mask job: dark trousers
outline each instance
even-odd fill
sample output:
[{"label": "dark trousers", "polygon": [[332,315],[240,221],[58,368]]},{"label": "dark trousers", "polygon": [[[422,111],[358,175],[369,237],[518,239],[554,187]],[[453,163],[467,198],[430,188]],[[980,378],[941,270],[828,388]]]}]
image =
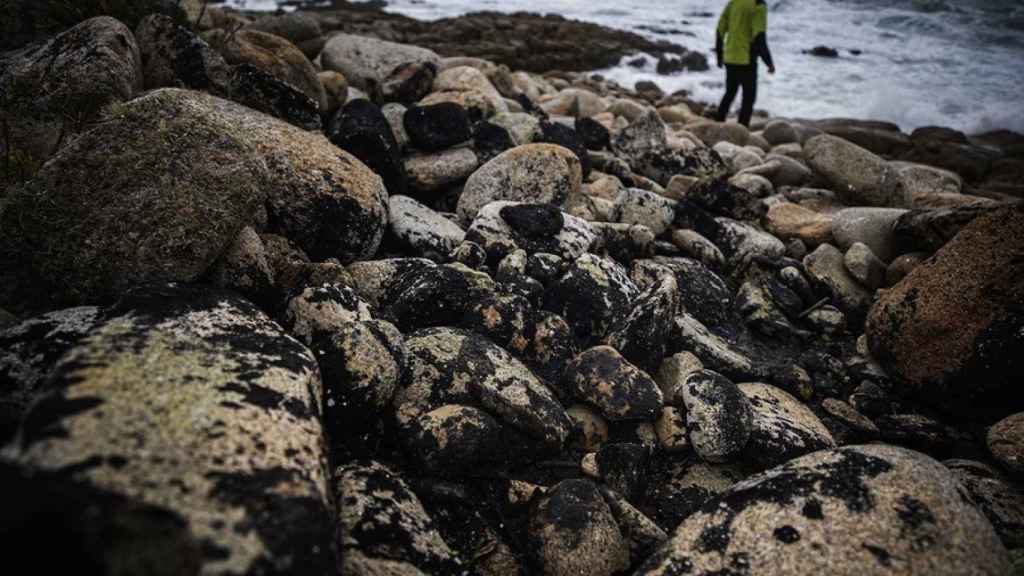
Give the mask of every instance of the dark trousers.
[{"label": "dark trousers", "polygon": [[724,122],[738,90],[742,87],[743,92],[739,119],[739,123],[749,127],[757,91],[757,64],[741,65],[726,64],[726,91],[721,101],[716,117],[719,122]]}]

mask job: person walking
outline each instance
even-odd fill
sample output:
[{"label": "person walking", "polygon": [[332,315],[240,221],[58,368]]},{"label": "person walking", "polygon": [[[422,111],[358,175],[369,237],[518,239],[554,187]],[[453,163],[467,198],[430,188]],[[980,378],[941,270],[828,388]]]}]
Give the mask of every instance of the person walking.
[{"label": "person walking", "polygon": [[766,39],[767,17],[767,7],[764,0],[729,0],[719,19],[716,36],[716,50],[718,68],[726,67],[726,91],[719,106],[716,117],[719,122],[724,122],[738,90],[742,88],[743,92],[739,117],[739,123],[749,127],[757,92],[757,79],[758,57],[767,65],[769,74],[775,74],[775,69]]}]

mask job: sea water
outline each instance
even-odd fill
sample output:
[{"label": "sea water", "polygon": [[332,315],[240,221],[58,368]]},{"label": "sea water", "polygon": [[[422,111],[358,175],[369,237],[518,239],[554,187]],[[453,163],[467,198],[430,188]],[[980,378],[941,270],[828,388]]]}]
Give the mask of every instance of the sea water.
[{"label": "sea water", "polygon": [[[767,0],[769,13],[768,40],[778,72],[771,77],[762,64],[757,106],[776,116],[804,118],[847,117],[893,121],[908,131],[924,125],[943,125],[974,133],[1003,128],[1024,132],[1024,0]],[[706,54],[712,70],[666,76],[655,73],[656,57],[647,54],[646,64],[638,69],[626,63],[636,57],[627,57],[616,67],[595,71],[630,88],[638,80],[653,80],[667,93],[684,88],[696,99],[714,103],[722,96],[724,73],[715,67],[713,50],[717,18],[727,0],[390,0],[387,10],[427,21],[483,10],[552,13],[635,32],[650,38],[667,40]],[[839,50],[836,60],[812,56],[803,52],[819,45]],[[252,9],[275,8],[273,0],[233,0],[233,4]]]}]

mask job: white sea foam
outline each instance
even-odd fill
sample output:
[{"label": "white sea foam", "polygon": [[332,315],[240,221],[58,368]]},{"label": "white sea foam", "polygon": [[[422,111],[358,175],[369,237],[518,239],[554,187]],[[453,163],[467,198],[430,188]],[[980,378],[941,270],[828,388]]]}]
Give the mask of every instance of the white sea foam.
[{"label": "white sea foam", "polygon": [[[908,130],[925,125],[946,125],[972,133],[1001,127],[1024,132],[1024,0],[975,0],[952,2],[937,0],[769,0],[769,42],[779,72],[770,77],[762,66],[757,106],[779,116],[813,118],[840,116],[889,120]],[[668,92],[685,88],[697,99],[715,103],[721,95],[724,74],[713,65],[714,26],[725,0],[519,0],[391,0],[388,10],[428,21],[482,10],[556,13],[675,42],[706,54],[713,67],[709,72],[661,76],[654,72],[655,59],[649,56],[647,65],[640,69],[622,65],[598,72],[629,87],[641,79],[653,80]],[[818,44],[838,48],[842,57],[832,60],[802,54]],[[276,4],[271,0],[246,0],[246,8],[271,8]],[[675,32],[655,33],[643,30],[643,25]],[[849,50],[862,51],[854,57]]]}]

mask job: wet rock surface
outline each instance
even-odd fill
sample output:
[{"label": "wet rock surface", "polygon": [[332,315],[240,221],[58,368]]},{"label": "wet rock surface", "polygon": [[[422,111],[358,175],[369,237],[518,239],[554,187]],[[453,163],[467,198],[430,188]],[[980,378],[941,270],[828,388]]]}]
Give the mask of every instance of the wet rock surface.
[{"label": "wet rock surface", "polygon": [[[486,12],[426,23],[346,2],[272,14],[201,5],[147,0],[122,23],[100,17],[0,57],[0,78],[15,81],[16,108],[5,107],[0,174],[0,474],[15,487],[2,493],[0,531],[14,548],[52,550],[29,559],[39,570],[64,561],[90,573],[322,574],[522,576],[528,574],[1003,574],[1024,557],[1020,399],[1014,392],[1021,356],[1020,263],[1019,136],[1006,131],[973,137],[936,127],[905,134],[884,121],[754,119],[754,129],[709,121],[709,106],[645,80],[631,89],[600,75],[564,70],[607,66],[637,46],[668,69],[703,66],[703,55],[555,17]],[[80,107],[74,123],[52,114],[67,103]]]},{"label": "wet rock surface", "polygon": [[[935,574],[1004,573],[1009,570],[1009,557],[987,520],[960,493],[961,487],[947,469],[934,460],[914,452],[887,446],[859,446],[819,452],[793,461],[734,485],[706,508],[688,518],[676,530],[670,541],[647,561],[637,574],[672,574],[684,567],[692,574],[710,574],[740,562],[744,571],[766,571],[783,574],[795,574],[840,565],[843,571],[885,574],[898,565],[909,571],[924,570]],[[913,492],[906,491],[908,485],[916,486]]]},{"label": "wet rock surface", "polygon": [[[332,515],[320,425],[321,385],[316,363],[309,351],[247,302],[227,292],[169,286],[127,295],[85,340],[72,347],[53,368],[51,391],[26,415],[16,461],[45,470],[75,469],[73,477],[97,488],[159,506],[167,506],[197,540],[206,542],[200,561],[208,569],[224,565],[233,570],[323,570],[334,562],[329,530]],[[144,391],[137,386],[141,378],[149,383]],[[150,369],[159,366],[156,379]]]}]

